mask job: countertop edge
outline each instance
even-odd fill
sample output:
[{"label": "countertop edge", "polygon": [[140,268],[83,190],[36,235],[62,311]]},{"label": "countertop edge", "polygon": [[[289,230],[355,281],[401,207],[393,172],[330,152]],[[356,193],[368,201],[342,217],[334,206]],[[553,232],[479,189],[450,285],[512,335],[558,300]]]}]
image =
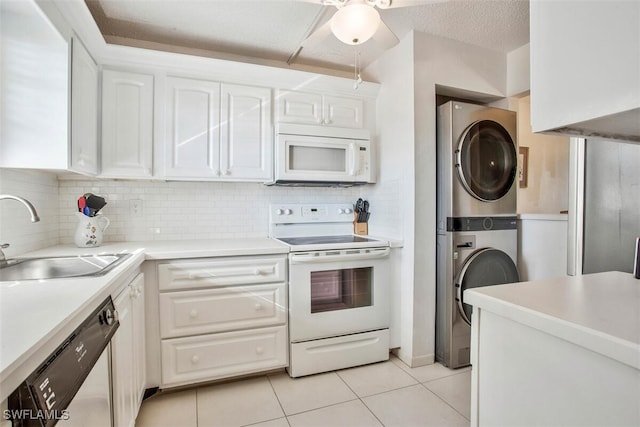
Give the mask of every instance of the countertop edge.
[{"label": "countertop edge", "polygon": [[465,302],[482,310],[486,310],[500,316],[562,339],[618,361],[634,368],[640,370],[640,345],[618,337],[572,322],[513,303],[494,296],[483,294],[480,290],[470,289],[465,292]]}]

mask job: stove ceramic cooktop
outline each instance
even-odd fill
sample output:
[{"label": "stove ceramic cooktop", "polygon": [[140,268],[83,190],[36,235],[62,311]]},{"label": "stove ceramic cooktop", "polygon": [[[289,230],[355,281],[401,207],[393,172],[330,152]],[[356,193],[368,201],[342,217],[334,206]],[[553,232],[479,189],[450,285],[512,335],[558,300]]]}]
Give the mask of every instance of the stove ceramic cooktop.
[{"label": "stove ceramic cooktop", "polygon": [[373,242],[377,242],[378,240],[356,235],[339,235],[337,236],[314,236],[300,237],[278,238],[283,242],[289,245],[295,246],[300,245],[329,244],[343,244],[354,243]]},{"label": "stove ceramic cooktop", "polygon": [[290,246],[290,250],[296,252],[303,251],[326,250],[350,249],[380,247],[389,246],[388,242],[363,236],[355,235],[331,235],[327,236],[314,236],[292,237],[278,237],[277,240]]}]

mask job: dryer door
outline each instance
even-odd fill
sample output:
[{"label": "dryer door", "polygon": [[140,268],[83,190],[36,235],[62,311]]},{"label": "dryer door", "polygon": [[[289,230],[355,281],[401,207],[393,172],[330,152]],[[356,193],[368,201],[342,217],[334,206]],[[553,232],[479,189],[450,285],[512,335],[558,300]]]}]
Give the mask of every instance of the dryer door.
[{"label": "dryer door", "polygon": [[457,301],[460,313],[463,319],[469,324],[471,323],[472,306],[464,302],[464,291],[467,289],[492,285],[511,283],[519,281],[519,275],[516,266],[512,260],[505,252],[491,248],[483,248],[473,253],[465,262],[456,281]]},{"label": "dryer door", "polygon": [[497,122],[490,120],[480,120],[470,125],[461,135],[456,152],[456,167],[460,179],[466,190],[474,197],[480,200],[489,202],[498,200],[506,195],[514,183],[517,173],[517,154],[514,142],[506,129]]}]

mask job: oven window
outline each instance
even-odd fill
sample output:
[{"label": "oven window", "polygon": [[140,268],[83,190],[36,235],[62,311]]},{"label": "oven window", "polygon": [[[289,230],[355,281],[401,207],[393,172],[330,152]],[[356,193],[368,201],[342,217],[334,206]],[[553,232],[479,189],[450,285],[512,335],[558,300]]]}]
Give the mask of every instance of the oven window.
[{"label": "oven window", "polygon": [[348,309],[360,307],[371,306],[373,301],[373,282],[372,284],[373,270],[372,266],[364,268],[358,268],[311,272],[311,313]]},{"label": "oven window", "polygon": [[315,171],[338,172],[346,172],[346,148],[329,148],[298,145],[289,145],[289,164],[288,166],[290,171]]}]

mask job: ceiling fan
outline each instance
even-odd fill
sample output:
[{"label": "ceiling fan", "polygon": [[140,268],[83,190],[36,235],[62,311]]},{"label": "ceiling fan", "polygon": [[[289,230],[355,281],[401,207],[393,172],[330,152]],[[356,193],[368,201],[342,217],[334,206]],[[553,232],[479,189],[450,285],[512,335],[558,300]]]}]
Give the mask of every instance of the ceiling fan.
[{"label": "ceiling fan", "polygon": [[382,49],[388,49],[398,43],[398,38],[381,19],[377,9],[385,9],[430,4],[447,0],[302,0],[308,2],[319,3],[326,6],[334,6],[338,9],[329,20],[306,38],[302,43],[301,47],[309,47],[319,44],[332,34],[342,42],[349,45],[359,45],[372,38]]}]

